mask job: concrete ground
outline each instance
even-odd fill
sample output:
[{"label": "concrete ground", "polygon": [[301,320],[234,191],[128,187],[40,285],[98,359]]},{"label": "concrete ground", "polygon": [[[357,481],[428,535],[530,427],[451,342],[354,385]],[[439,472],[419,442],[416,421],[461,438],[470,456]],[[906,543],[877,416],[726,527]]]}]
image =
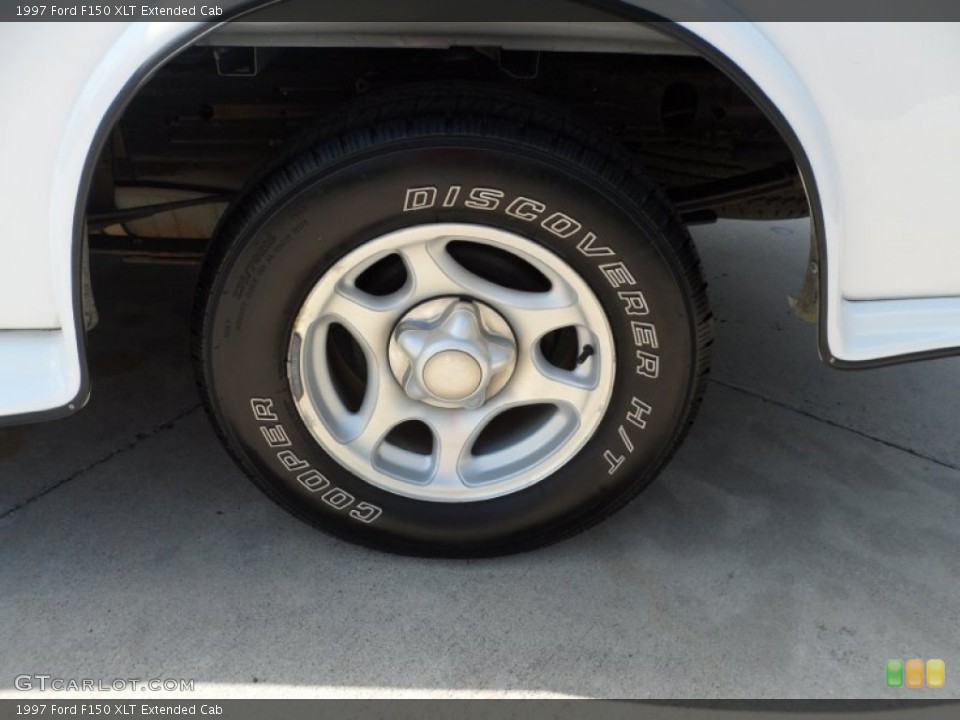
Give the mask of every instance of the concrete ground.
[{"label": "concrete ground", "polygon": [[[948,360],[862,372],[831,371],[817,361],[815,329],[791,317],[784,297],[798,288],[807,248],[806,221],[724,224],[696,230],[717,318],[714,369],[698,423],[672,464],[639,501],[587,534],[540,552],[493,561],[426,561],[377,554],[324,536],[289,517],[257,492],[221,450],[200,408],[190,369],[187,322],[195,268],[129,265],[101,258],[93,267],[103,323],[91,336],[93,399],[84,411],[64,421],[0,431],[0,695],[14,695],[14,676],[192,678],[198,695],[720,697],[960,697],[960,683],[950,676],[960,661],[960,525],[960,447],[955,403],[960,389],[960,361]],[[889,690],[883,685],[886,659],[944,658],[948,678],[944,690]]]}]

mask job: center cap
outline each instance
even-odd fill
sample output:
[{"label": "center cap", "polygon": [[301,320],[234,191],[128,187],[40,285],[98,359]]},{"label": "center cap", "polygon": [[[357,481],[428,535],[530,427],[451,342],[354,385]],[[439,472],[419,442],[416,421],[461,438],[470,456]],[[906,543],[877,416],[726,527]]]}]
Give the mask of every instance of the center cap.
[{"label": "center cap", "polygon": [[480,385],[483,374],[481,366],[470,354],[459,350],[445,350],[437,353],[429,358],[423,366],[423,381],[427,390],[437,397],[452,401],[464,400],[476,392]]},{"label": "center cap", "polygon": [[412,308],[396,326],[390,338],[389,353],[390,364],[394,375],[409,397],[436,406],[450,408],[476,408],[502,389],[512,374],[516,363],[516,343],[510,327],[500,315],[490,307],[475,301],[458,298],[438,298]]}]

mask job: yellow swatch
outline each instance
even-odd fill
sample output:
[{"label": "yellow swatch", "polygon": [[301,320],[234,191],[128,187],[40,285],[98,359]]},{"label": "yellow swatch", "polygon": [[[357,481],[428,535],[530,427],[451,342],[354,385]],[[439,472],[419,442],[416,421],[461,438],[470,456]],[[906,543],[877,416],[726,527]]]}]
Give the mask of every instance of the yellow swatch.
[{"label": "yellow swatch", "polygon": [[927,686],[931,688],[939,688],[944,687],[945,681],[945,664],[943,660],[939,659],[932,659],[927,661],[926,666],[926,678]]}]

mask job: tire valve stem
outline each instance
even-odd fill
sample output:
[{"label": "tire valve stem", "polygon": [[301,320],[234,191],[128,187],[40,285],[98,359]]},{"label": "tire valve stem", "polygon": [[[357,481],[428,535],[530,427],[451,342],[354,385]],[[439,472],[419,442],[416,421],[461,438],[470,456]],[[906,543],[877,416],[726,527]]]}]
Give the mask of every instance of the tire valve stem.
[{"label": "tire valve stem", "polygon": [[576,360],[577,365],[582,365],[587,359],[595,354],[595,349],[592,345],[588,344],[584,346],[582,351]]}]

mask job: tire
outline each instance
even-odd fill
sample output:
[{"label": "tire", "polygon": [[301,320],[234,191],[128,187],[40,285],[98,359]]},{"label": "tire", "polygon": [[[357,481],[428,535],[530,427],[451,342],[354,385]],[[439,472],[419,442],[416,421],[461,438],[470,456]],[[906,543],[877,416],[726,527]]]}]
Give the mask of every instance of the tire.
[{"label": "tire", "polygon": [[483,88],[436,86],[410,88],[355,102],[269,165],[241,195],[220,225],[201,274],[194,323],[194,354],[199,384],[210,416],[227,449],[263,491],[291,513],[333,535],[381,550],[418,556],[479,557],[524,551],[574,535],[616,511],[648,485],[680,444],[698,407],[708,366],[710,318],[698,260],[689,235],[625,150],[562,110],[526,96]]}]

